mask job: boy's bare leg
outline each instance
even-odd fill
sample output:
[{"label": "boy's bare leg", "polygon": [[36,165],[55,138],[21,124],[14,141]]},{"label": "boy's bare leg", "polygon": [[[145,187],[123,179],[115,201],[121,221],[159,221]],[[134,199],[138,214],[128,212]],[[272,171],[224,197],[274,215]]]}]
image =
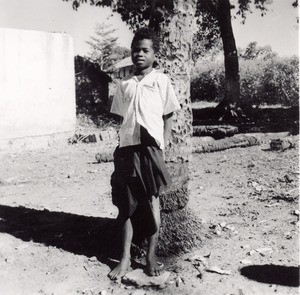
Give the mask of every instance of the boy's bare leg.
[{"label": "boy's bare leg", "polygon": [[122,242],[123,250],[121,259],[119,263],[108,275],[110,279],[114,280],[123,277],[128,270],[130,266],[130,251],[132,238],[133,234],[133,230],[131,220],[128,218],[124,225],[123,229],[122,238]]},{"label": "boy's bare leg", "polygon": [[[163,264],[159,264],[156,259],[155,252],[158,239],[159,230],[157,230],[157,232],[148,238],[148,250],[146,260],[147,258],[147,266],[148,274],[152,276],[157,276],[161,274],[163,270]],[[152,196],[152,204],[154,216],[157,223],[159,229],[160,223],[160,214],[159,201],[159,197]]]}]

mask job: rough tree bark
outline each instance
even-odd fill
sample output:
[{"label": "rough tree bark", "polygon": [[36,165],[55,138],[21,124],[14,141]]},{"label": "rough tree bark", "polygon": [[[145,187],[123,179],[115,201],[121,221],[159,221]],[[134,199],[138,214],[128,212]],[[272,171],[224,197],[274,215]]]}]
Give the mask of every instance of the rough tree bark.
[{"label": "rough tree bark", "polygon": [[194,32],[194,19],[196,7],[196,0],[173,0],[174,8],[172,12],[162,11],[164,20],[160,25],[161,42],[162,47],[158,61],[161,67],[169,75],[182,108],[174,115],[172,135],[166,149],[166,158],[168,166],[173,178],[173,185],[167,190],[162,192],[160,196],[161,204],[161,212],[162,222],[158,246],[158,253],[162,255],[178,254],[189,250],[200,243],[199,230],[201,225],[197,218],[192,214],[187,207],[187,203],[189,198],[188,184],[189,178],[189,170],[188,165],[191,155],[191,149],[189,142],[192,135],[192,113],[190,103],[190,74],[191,52],[192,40]]}]

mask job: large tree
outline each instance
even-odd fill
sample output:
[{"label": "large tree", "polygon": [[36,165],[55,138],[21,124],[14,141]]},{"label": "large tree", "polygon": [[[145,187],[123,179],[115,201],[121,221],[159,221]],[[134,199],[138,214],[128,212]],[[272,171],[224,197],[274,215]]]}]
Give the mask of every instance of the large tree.
[{"label": "large tree", "polygon": [[[161,254],[176,254],[189,249],[199,242],[199,237],[197,234],[200,224],[187,207],[187,203],[189,198],[188,187],[188,181],[189,177],[188,168],[188,163],[191,153],[189,144],[189,140],[192,134],[192,115],[190,103],[190,74],[192,43],[195,27],[196,0],[167,0],[163,1],[141,0],[96,1],[90,0],[91,3],[97,6],[111,6],[113,10],[120,14],[123,20],[133,28],[134,30],[141,26],[148,25],[156,30],[160,36],[161,42],[161,49],[158,56],[158,62],[160,66],[169,76],[174,86],[179,102],[182,107],[180,111],[175,114],[171,138],[167,146],[166,159],[173,177],[173,185],[166,191],[162,192],[160,197],[161,203],[161,211],[162,223],[159,242],[158,249]],[[73,1],[73,8],[77,9],[80,3],[86,3],[86,0]]]},{"label": "large tree", "polygon": [[[192,134],[192,117],[190,103],[190,67],[192,58],[193,38],[196,28],[196,21],[198,17],[198,27],[201,34],[201,25],[207,25],[207,33],[213,28],[219,33],[223,42],[226,72],[226,99],[239,99],[239,83],[237,51],[231,25],[231,5],[230,0],[99,0],[70,0],[73,4],[73,8],[77,9],[81,3],[89,3],[98,6],[111,6],[113,10],[121,15],[122,19],[134,29],[147,25],[157,31],[161,39],[161,50],[158,58],[158,62],[165,72],[169,74],[175,88],[176,93],[182,108],[175,116],[171,139],[167,147],[167,160],[173,175],[174,185],[166,192],[161,195],[162,215],[162,231],[160,236],[159,249],[161,253],[176,253],[189,248],[196,244],[198,239],[195,231],[199,225],[196,218],[192,217],[192,213],[186,207],[189,198],[188,187],[188,163],[190,154],[189,140]],[[243,16],[249,9],[250,2],[254,4],[264,12],[266,4],[272,0],[237,0],[239,7],[239,13]],[[213,36],[217,34],[207,34]]]},{"label": "large tree", "polygon": [[[239,102],[240,98],[240,84],[239,71],[238,54],[235,40],[232,27],[232,19],[231,10],[237,6],[238,6],[237,13],[241,15],[244,21],[246,16],[246,12],[250,10],[250,5],[253,0],[238,0],[234,1],[226,0],[215,0],[203,1],[199,0],[197,3],[197,10],[196,15],[198,20],[199,29],[195,37],[198,41],[205,40],[205,44],[208,49],[221,39],[223,45],[225,72],[225,85],[224,94],[225,100],[221,104],[226,104],[234,102]],[[266,10],[266,4],[270,4],[273,0],[254,0],[255,7],[261,9],[262,13]],[[205,34],[202,33],[208,32]]]}]

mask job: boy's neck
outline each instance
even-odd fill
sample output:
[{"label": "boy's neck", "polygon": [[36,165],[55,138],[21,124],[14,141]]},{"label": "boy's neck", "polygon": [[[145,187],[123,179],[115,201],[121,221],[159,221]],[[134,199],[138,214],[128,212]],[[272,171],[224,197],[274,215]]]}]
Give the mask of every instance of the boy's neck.
[{"label": "boy's neck", "polygon": [[149,68],[141,69],[136,68],[134,72],[135,75],[140,76],[144,76],[151,72],[153,68],[151,67],[147,67]]}]

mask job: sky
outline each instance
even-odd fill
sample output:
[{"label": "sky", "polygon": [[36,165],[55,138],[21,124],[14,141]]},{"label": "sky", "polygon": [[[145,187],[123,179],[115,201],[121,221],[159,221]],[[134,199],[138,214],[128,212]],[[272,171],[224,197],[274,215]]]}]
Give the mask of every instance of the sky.
[{"label": "sky", "polygon": [[[118,14],[113,14],[109,8],[102,8],[90,6],[89,4],[81,5],[78,11],[73,11],[71,2],[65,2],[61,0],[0,0],[0,27],[53,32],[64,32],[69,34],[73,37],[75,54],[85,55],[89,52],[89,47],[86,43],[93,34],[96,23],[104,23],[112,24],[112,28],[118,29],[115,34],[118,39],[119,45],[130,48],[132,33],[122,20]],[[257,41],[259,46],[270,45],[274,51],[283,56],[299,55],[299,26],[297,19],[299,11],[291,6],[293,0],[273,0],[266,15],[263,18],[258,11],[254,9],[252,14],[248,14],[245,25],[241,25],[241,18],[234,19],[232,23],[237,47],[244,48],[252,41]]]}]

